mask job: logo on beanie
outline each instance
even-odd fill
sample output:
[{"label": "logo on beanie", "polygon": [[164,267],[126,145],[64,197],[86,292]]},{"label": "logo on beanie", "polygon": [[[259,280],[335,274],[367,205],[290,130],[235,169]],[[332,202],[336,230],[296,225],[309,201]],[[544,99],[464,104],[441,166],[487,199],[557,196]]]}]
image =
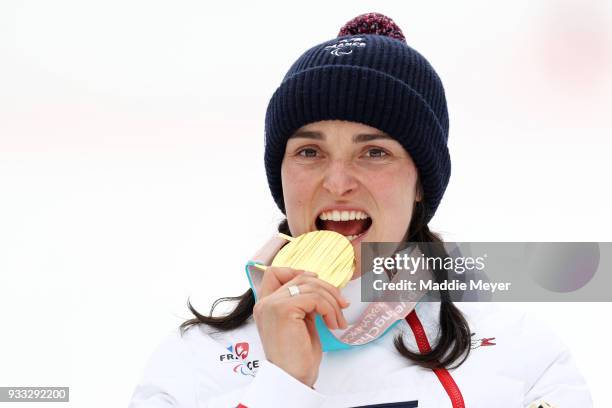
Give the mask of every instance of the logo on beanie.
[{"label": "logo on beanie", "polygon": [[357,37],[357,38],[346,39],[340,40],[336,43],[332,45],[326,46],[324,49],[330,52],[332,55],[337,56],[351,54],[355,48],[362,48],[366,46],[365,41],[361,38]]}]

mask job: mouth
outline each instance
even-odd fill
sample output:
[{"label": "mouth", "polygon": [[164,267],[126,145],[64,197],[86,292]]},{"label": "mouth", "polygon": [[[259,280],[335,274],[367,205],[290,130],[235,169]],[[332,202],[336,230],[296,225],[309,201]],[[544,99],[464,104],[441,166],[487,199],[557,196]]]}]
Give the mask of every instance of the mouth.
[{"label": "mouth", "polygon": [[372,224],[372,219],[368,214],[361,210],[324,210],[316,218],[315,223],[317,230],[330,230],[341,234],[351,241],[355,241],[366,235]]}]

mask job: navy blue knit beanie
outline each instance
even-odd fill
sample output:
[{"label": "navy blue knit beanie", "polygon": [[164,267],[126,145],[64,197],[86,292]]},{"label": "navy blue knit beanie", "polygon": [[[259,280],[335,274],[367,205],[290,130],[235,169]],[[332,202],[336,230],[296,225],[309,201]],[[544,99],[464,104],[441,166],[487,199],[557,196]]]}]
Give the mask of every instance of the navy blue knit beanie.
[{"label": "navy blue knit beanie", "polygon": [[281,176],[281,166],[288,138],[301,127],[310,123],[325,120],[343,120],[361,123],[381,130],[399,142],[411,156],[418,170],[425,199],[425,217],[428,222],[437,209],[450,177],[450,156],[447,148],[448,130],[448,114],[443,86],[439,77],[426,59],[407,44],[401,31],[390,18],[377,13],[370,13],[355,18],[344,26],[337,37],[309,49],[293,64],[269,102],[265,120],[265,164],[268,183],[274,199],[280,210],[285,213]]}]

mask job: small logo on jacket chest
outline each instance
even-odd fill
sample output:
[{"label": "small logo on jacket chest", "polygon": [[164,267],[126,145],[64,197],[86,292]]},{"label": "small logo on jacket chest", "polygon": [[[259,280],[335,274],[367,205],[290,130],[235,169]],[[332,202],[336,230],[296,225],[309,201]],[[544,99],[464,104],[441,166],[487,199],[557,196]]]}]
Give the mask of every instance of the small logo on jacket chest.
[{"label": "small logo on jacket chest", "polygon": [[226,347],[228,353],[219,355],[219,361],[223,363],[228,363],[228,365],[232,365],[232,371],[244,375],[255,376],[256,372],[259,367],[259,359],[251,360],[248,359],[249,351],[249,342],[240,342],[233,345],[231,344]]}]

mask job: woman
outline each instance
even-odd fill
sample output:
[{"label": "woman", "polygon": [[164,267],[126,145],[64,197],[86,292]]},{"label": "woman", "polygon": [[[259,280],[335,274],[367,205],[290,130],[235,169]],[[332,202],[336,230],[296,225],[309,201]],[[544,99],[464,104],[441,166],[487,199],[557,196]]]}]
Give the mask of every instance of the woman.
[{"label": "woman", "polygon": [[[238,300],[235,309],[225,317],[202,316],[189,305],[196,318],[183,323],[181,332],[164,342],[152,357],[142,381],[135,391],[130,407],[379,407],[529,407],[534,406],[585,407],[592,406],[589,394],[566,349],[545,329],[523,316],[499,310],[494,304],[452,304],[446,291],[441,293],[441,303],[423,302],[389,332],[365,346],[323,353],[314,315],[321,315],[329,329],[345,329],[364,309],[359,290],[360,268],[342,291],[306,271],[268,267],[257,291],[257,303],[251,289],[239,297],[219,300]],[[448,115],[442,82],[425,58],[408,46],[400,29],[387,17],[374,13],[357,17],[342,28],[338,37],[307,50],[293,65],[271,99],[266,116],[265,166],[270,189],[278,206],[286,216],[278,231],[294,236],[319,229],[335,230],[351,239],[360,266],[360,242],[441,242],[427,227],[442,197],[450,176],[450,157],[447,149]],[[437,271],[436,279],[445,279],[443,271]]]}]

